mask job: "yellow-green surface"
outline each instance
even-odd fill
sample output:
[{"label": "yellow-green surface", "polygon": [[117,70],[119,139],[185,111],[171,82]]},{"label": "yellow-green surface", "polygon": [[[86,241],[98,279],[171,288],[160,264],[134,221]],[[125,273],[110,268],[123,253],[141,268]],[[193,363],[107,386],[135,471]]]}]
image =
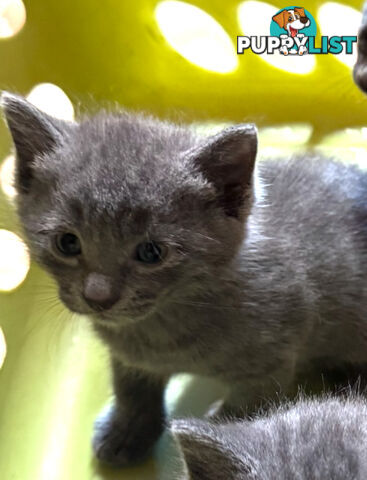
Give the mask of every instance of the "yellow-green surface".
[{"label": "yellow-green surface", "polygon": [[[110,397],[108,362],[103,348],[91,334],[84,319],[73,317],[50,299],[54,298],[49,288],[45,275],[34,267],[21,289],[1,299],[1,323],[7,342],[8,354],[0,376],[0,467],[2,479],[22,480],[143,479],[170,479],[178,467],[174,449],[167,435],[163,437],[155,453],[155,460],[149,460],[142,466],[118,471],[101,467],[94,461],[90,446],[93,418]],[[220,390],[208,382],[193,382],[185,375],[172,382],[168,392],[168,408],[171,414],[201,414]]]},{"label": "yellow-green surface", "polygon": [[[0,41],[0,88],[26,93],[39,82],[51,82],[61,87],[77,105],[94,105],[102,101],[117,101],[125,106],[151,111],[163,117],[182,117],[188,120],[236,121],[251,120],[261,125],[302,124],[298,129],[283,130],[262,129],[261,134],[261,150],[263,155],[294,150],[318,139],[320,150],[336,152],[349,160],[365,160],[365,131],[355,129],[336,134],[332,133],[347,127],[364,126],[366,101],[352,82],[350,70],[330,55],[318,58],[316,71],[308,75],[293,75],[273,68],[252,54],[240,58],[239,68],[231,74],[218,74],[205,71],[191,64],[169,47],[159,30],[152,14],[157,2],[150,0],[125,1],[121,0],[33,0],[26,2],[27,22],[21,33],[15,37]],[[154,458],[141,467],[117,472],[99,467],[93,460],[90,445],[93,418],[110,397],[109,375],[105,351],[91,333],[86,320],[69,315],[58,302],[54,287],[46,275],[33,265],[24,283],[14,292],[0,294],[0,324],[6,338],[8,353],[0,375],[0,479],[7,480],[173,479],[177,464],[172,447],[165,436],[159,445]],[[201,413],[219,392],[208,383],[191,384],[186,377],[174,381],[168,393],[170,410],[176,414]],[[236,15],[238,3],[232,0],[199,0],[192,3],[204,9],[220,22],[235,43],[236,34],[241,34]],[[4,196],[0,192],[0,228],[15,230],[14,217]],[[0,160],[9,153],[10,143],[5,127],[0,125]],[[311,1],[302,4],[314,13],[323,2]],[[353,0],[347,4],[359,8],[360,0]],[[283,8],[285,2],[273,1],[273,5]],[[8,253],[0,250],[0,258]]]}]

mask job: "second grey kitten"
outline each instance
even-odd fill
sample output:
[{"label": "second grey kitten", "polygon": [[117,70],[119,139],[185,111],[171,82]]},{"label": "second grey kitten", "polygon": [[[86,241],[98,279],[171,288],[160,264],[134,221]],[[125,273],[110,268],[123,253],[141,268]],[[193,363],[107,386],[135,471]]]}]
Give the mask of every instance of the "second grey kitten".
[{"label": "second grey kitten", "polygon": [[51,118],[20,97],[6,94],[2,102],[17,154],[16,175],[18,211],[32,255],[57,280],[61,300],[72,311],[86,314],[110,351],[116,403],[97,420],[93,444],[97,456],[102,460],[119,466],[144,457],[160,434],[164,423],[163,389],[172,373],[185,372],[213,377],[225,383],[230,390],[219,414],[254,412],[264,399],[291,391],[296,376],[316,367],[319,371],[348,364],[361,365],[367,361],[367,176],[357,168],[319,157],[260,162],[254,175],[258,138],[254,126],[239,125],[203,140],[188,129],[145,116],[126,113],[103,113],[74,124]]},{"label": "second grey kitten", "polygon": [[186,468],[186,474],[179,478],[194,480],[364,480],[367,476],[367,408],[366,399],[351,397],[345,399],[327,398],[300,401],[293,405],[286,405],[252,421],[235,422],[226,424],[211,424],[202,420],[188,419],[177,420],[172,423],[172,430],[180,447]]}]

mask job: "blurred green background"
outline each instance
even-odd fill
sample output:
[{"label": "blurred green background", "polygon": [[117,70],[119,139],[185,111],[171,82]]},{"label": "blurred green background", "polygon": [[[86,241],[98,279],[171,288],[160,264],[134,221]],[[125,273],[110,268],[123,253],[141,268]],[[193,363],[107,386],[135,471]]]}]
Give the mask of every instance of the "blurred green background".
[{"label": "blurred green background", "polygon": [[[111,104],[150,112],[164,118],[194,123],[204,131],[232,122],[255,122],[260,128],[260,156],[298,152],[307,148],[337,156],[346,161],[366,162],[365,143],[367,132],[365,125],[366,100],[353,83],[351,69],[356,57],[325,55],[286,59],[252,54],[236,55],[236,35],[269,35],[271,16],[288,4],[279,1],[265,2],[222,0],[195,0],[190,3],[146,0],[57,0],[0,0],[0,88],[30,96],[30,100],[50,113],[65,118]],[[93,418],[111,395],[106,352],[89,330],[87,320],[68,313],[59,303],[53,283],[36,265],[30,265],[13,210],[14,193],[11,184],[13,166],[10,139],[4,124],[0,123],[0,322],[4,338],[0,337],[0,361],[5,358],[0,374],[0,475],[3,480],[172,479],[179,467],[170,439],[164,435],[153,458],[141,467],[117,471],[102,468],[93,460],[90,445]],[[356,35],[360,19],[360,1],[342,2],[310,1],[301,3],[317,21],[319,41],[321,35]],[[171,415],[200,414],[221,392],[210,382],[195,383],[186,375],[173,380],[166,395]]]}]

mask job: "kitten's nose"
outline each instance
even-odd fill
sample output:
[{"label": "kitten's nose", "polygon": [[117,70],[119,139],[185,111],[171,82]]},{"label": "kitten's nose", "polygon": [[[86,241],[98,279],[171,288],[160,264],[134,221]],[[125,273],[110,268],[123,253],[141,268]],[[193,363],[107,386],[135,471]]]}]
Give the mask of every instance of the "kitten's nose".
[{"label": "kitten's nose", "polygon": [[87,276],[84,286],[83,296],[88,305],[97,310],[106,310],[112,307],[120,298],[119,291],[114,286],[113,278],[97,273],[92,273]]}]

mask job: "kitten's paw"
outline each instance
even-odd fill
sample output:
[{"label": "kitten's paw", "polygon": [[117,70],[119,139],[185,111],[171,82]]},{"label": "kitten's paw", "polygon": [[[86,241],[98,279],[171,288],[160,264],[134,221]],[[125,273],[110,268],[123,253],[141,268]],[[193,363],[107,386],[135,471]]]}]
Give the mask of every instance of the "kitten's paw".
[{"label": "kitten's paw", "polygon": [[95,455],[100,461],[116,467],[120,467],[143,460],[150,454],[152,447],[162,431],[162,419],[152,419],[143,415],[133,415],[129,417],[113,405],[105,408],[97,418],[94,425],[94,433],[92,441],[92,445]]}]

